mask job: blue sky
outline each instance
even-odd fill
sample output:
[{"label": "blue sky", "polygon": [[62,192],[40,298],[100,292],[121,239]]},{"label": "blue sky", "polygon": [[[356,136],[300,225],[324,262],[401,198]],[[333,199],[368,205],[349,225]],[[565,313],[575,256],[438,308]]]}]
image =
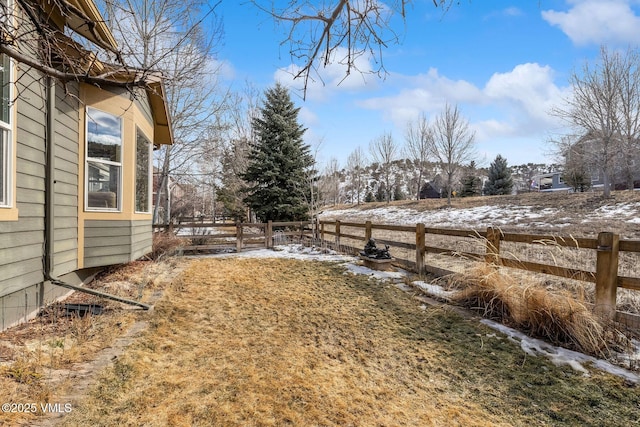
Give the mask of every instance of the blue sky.
[{"label": "blue sky", "polygon": [[596,61],[601,44],[613,49],[637,45],[640,40],[640,1],[633,0],[462,0],[445,14],[429,0],[414,0],[408,9],[406,22],[398,21],[394,28],[400,35],[400,43],[391,45],[382,53],[388,75],[382,79],[374,75],[353,75],[339,85],[345,70],[333,65],[322,71],[324,85],[319,82],[310,84],[305,101],[297,89],[302,84],[285,71],[292,67],[287,48],[279,45],[286,37],[286,27],[275,25],[271,18],[246,2],[224,1],[216,9],[224,22],[225,38],[217,59],[225,63],[225,79],[240,91],[247,80],[263,91],[278,81],[292,88],[293,99],[301,109],[300,122],[308,128],[304,140],[313,147],[320,144],[318,160],[322,163],[334,157],[344,166],[348,155],[360,145],[368,154],[369,142],[384,133],[391,133],[397,144],[403,145],[406,123],[417,118],[422,111],[430,118],[441,111],[445,103],[457,104],[475,132],[479,164],[486,166],[500,153],[512,166],[529,162],[550,163],[554,161],[548,141],[564,132],[564,125],[548,113],[553,106],[560,104],[569,92],[568,78],[573,70],[579,70],[586,60]]}]

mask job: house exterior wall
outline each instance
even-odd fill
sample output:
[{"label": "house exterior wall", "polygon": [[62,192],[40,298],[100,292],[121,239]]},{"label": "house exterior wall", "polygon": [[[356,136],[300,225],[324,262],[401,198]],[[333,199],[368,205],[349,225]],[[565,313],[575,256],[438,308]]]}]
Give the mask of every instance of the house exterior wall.
[{"label": "house exterior wall", "polygon": [[[37,72],[30,70],[22,73],[15,86],[20,95],[15,104],[15,148],[15,208],[16,214],[14,219],[0,218],[0,331],[32,317],[43,304],[49,303],[69,293],[68,289],[53,286],[44,280],[43,264],[45,231],[46,120],[45,89],[43,76]],[[78,265],[77,253],[78,115],[77,98],[64,95],[64,88],[56,86],[56,110],[54,114],[54,147],[55,156],[54,173],[55,183],[54,256],[54,276],[68,276],[73,284],[81,283],[80,276],[72,274]],[[77,96],[77,86],[69,82],[66,90]]]},{"label": "house exterior wall", "polygon": [[54,228],[53,257],[53,276],[59,276],[73,271],[78,268],[78,195],[79,123],[79,101],[76,97],[65,96],[63,88],[56,85],[56,113],[54,142],[55,146],[54,151],[54,215],[53,224]]},{"label": "house exterior wall", "polygon": [[16,120],[15,130],[16,150],[14,154],[16,158],[14,205],[18,214],[15,220],[5,220],[0,222],[0,298],[43,280],[42,263],[42,248],[44,236],[44,171],[45,159],[44,142],[45,136],[44,89],[40,83],[38,74],[30,72],[23,74],[18,82],[16,89],[21,95],[14,107]]},{"label": "house exterior wall", "polygon": [[[88,282],[103,266],[132,261],[150,252],[152,248],[151,213],[135,213],[136,189],[136,153],[137,131],[156,144],[171,143],[172,138],[162,83],[155,77],[147,81],[148,88],[142,89],[134,96],[126,89],[102,85],[98,87],[68,81],[63,88],[59,83],[53,89],[53,99],[48,99],[48,79],[41,73],[28,66],[18,66],[12,60],[12,113],[10,122],[3,118],[3,129],[11,135],[9,150],[9,192],[3,190],[3,204],[0,208],[0,331],[33,317],[42,306],[73,292],[46,281],[45,262],[46,258],[45,247],[47,236],[51,237],[51,275],[70,284],[77,285]],[[119,211],[91,211],[85,207],[85,162],[86,140],[85,116],[87,106],[98,108],[123,118],[122,175],[121,205]],[[97,27],[86,33],[89,38],[97,31],[104,42],[113,40],[95,7]],[[69,23],[56,7],[46,2],[53,10],[48,17],[61,31]],[[17,44],[21,54],[35,58],[36,41],[31,40]],[[19,15],[23,12],[16,6],[15,13]],[[47,117],[51,105],[54,113]],[[5,207],[7,194],[11,202]],[[94,4],[87,0],[88,7]]]},{"label": "house exterior wall", "polygon": [[84,267],[92,267],[129,262],[143,256],[151,251],[152,237],[151,232],[151,219],[147,220],[86,220],[84,224]]},{"label": "house exterior wall", "polygon": [[80,119],[81,125],[80,144],[79,183],[80,205],[78,206],[80,253],[81,268],[130,262],[152,251],[152,213],[136,213],[135,208],[136,133],[138,129],[153,141],[153,125],[150,113],[150,108],[144,93],[132,99],[129,92],[119,88],[100,90],[84,84],[81,88],[81,99],[85,100],[85,105],[109,113],[119,115],[123,120],[123,139],[122,190],[122,205],[120,211],[97,211],[86,208],[84,204],[85,182],[84,176],[85,162],[85,113],[81,110]]},{"label": "house exterior wall", "polygon": [[[150,253],[152,246],[151,214],[135,213],[135,133],[138,128],[153,141],[153,128],[149,106],[144,96],[132,103],[128,94],[81,88],[78,84],[68,83],[66,89],[56,85],[53,139],[54,216],[53,221],[53,276],[72,284],[78,285],[90,279],[98,267],[129,262]],[[22,71],[16,85],[16,91],[20,94],[15,105],[15,206],[2,211],[0,217],[0,331],[34,317],[41,307],[69,294],[70,290],[50,284],[44,277],[44,253],[45,235],[47,111],[45,80],[41,74],[32,70]],[[123,105],[130,109],[124,113],[126,133],[123,150],[123,198],[121,211],[112,213],[84,211],[84,162],[85,150],[84,105],[96,105],[108,111],[122,112]]]}]

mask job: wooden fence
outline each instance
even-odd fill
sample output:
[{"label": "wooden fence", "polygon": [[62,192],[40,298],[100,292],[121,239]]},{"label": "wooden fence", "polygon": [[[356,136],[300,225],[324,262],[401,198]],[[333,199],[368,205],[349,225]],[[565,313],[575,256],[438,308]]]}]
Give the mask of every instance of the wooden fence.
[{"label": "wooden fence", "polygon": [[[421,274],[428,271],[437,275],[451,274],[449,270],[425,263],[426,254],[446,255],[469,258],[527,271],[595,283],[595,311],[605,319],[616,319],[634,327],[640,327],[640,316],[616,312],[616,299],[618,287],[640,292],[640,278],[620,275],[618,269],[620,254],[624,252],[640,254],[640,240],[621,240],[617,234],[606,232],[599,233],[597,238],[576,238],[569,236],[535,235],[503,232],[497,228],[489,227],[485,231],[430,228],[421,223],[414,226],[373,224],[369,221],[362,223],[335,221],[244,223],[216,223],[202,221],[183,223],[176,226],[179,237],[190,240],[190,244],[182,247],[182,252],[200,252],[234,247],[238,253],[244,249],[257,247],[272,248],[279,236],[313,240],[317,244],[328,246],[340,251],[357,254],[372,236],[374,231],[384,231],[392,237],[403,233],[412,237],[403,241],[375,237],[378,245],[388,245],[392,248],[399,248],[412,254],[409,258],[396,258],[395,263]],[[540,245],[595,251],[595,269],[591,270],[537,262],[505,256],[502,249],[508,243],[524,244],[533,246]],[[454,237],[481,242],[483,250],[474,252],[439,246],[438,237]],[[353,234],[353,229],[360,230],[359,234]]]},{"label": "wooden fence", "polygon": [[201,221],[199,222],[185,222],[167,227],[163,226],[156,226],[155,230],[170,230],[183,239],[190,241],[190,244],[180,247],[181,253],[190,252],[200,252],[218,250],[224,248],[234,248],[238,253],[244,249],[260,247],[273,248],[275,240],[281,237],[295,237],[301,239],[314,237],[313,223],[309,221],[305,222],[277,222],[269,221],[265,223],[217,223]]},{"label": "wooden fence", "polygon": [[[640,317],[626,313],[616,312],[617,288],[624,288],[640,292],[640,278],[618,275],[619,256],[621,252],[640,253],[640,240],[621,240],[617,234],[606,232],[599,233],[597,238],[580,238],[545,235],[506,233],[497,228],[489,227],[484,231],[429,228],[422,224],[411,226],[372,224],[369,220],[365,223],[357,223],[337,221],[319,221],[319,236],[322,241],[328,241],[328,236],[334,236],[331,245],[356,254],[362,246],[354,246],[344,242],[366,242],[372,235],[374,230],[383,230],[398,233],[410,233],[415,235],[415,242],[400,241],[381,238],[376,238],[376,243],[415,252],[415,260],[399,259],[399,263],[419,273],[427,271],[440,275],[452,272],[425,264],[426,253],[445,255],[461,256],[518,269],[595,283],[595,312],[604,318],[610,320],[616,319],[640,328]],[[595,271],[540,263],[503,256],[501,248],[503,242],[511,242],[530,245],[548,245],[596,251]],[[484,253],[455,250],[440,247],[435,244],[435,236],[470,238],[483,242]],[[359,229],[363,232],[358,234],[345,233],[344,229]]]}]

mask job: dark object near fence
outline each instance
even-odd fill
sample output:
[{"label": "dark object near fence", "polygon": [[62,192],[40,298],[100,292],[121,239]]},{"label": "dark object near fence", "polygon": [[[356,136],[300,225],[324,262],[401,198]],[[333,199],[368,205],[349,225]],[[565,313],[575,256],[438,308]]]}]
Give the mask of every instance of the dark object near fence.
[{"label": "dark object near fence", "polygon": [[363,251],[360,251],[360,255],[364,257],[375,259],[392,259],[392,258],[389,252],[389,245],[385,245],[385,249],[378,249],[376,246],[375,239],[370,238],[366,244]]},{"label": "dark object near fence", "polygon": [[98,304],[64,304],[63,308],[64,308],[66,316],[76,316],[83,317],[89,314],[94,315],[98,315],[102,314],[103,306]]}]

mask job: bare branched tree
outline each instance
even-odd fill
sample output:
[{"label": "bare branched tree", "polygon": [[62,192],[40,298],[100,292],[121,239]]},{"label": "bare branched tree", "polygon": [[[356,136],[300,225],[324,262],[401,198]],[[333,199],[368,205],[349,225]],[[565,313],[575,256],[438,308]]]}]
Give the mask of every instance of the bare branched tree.
[{"label": "bare branched tree", "polygon": [[168,208],[169,192],[169,176],[173,173],[183,174],[192,169],[195,159],[202,159],[207,146],[206,141],[212,136],[212,130],[221,126],[218,118],[225,107],[226,91],[222,89],[218,79],[220,65],[214,61],[215,50],[221,39],[223,30],[214,13],[219,1],[211,6],[200,0],[188,0],[184,3],[171,0],[124,0],[118,1],[104,0],[105,16],[121,49],[120,54],[125,61],[143,69],[156,69],[163,73],[167,88],[167,97],[173,126],[174,144],[162,147],[154,154],[158,163],[159,182],[158,199],[154,211],[154,222],[158,222],[160,205],[165,205],[165,223],[171,216]]},{"label": "bare branched tree", "polygon": [[638,167],[640,164],[640,55],[637,49],[629,49],[624,57],[622,57],[622,78],[620,90],[620,170],[622,179],[626,181],[627,189],[634,190],[634,181],[638,172]]},{"label": "bare branched tree", "polygon": [[408,123],[405,134],[405,139],[406,143],[404,150],[407,157],[414,161],[417,166],[418,172],[418,178],[416,192],[416,199],[420,200],[420,192],[427,164],[432,155],[433,149],[432,145],[433,141],[432,130],[424,113],[418,117],[417,121]]},{"label": "bare branched tree", "polygon": [[379,163],[381,168],[381,173],[385,187],[385,197],[387,204],[391,199],[392,184],[391,179],[393,175],[392,170],[392,166],[397,157],[398,148],[390,133],[386,133],[371,141],[369,148],[373,161]]},{"label": "bare branched tree", "polygon": [[54,0],[47,2],[24,0],[14,0],[18,7],[10,8],[3,2],[0,11],[0,53],[7,55],[23,66],[37,70],[44,76],[52,77],[64,86],[71,82],[82,82],[98,85],[120,86],[130,89],[147,86],[149,76],[155,71],[150,68],[139,68],[127,63],[118,49],[117,44],[97,11],[87,11],[79,9],[75,4],[66,0]]},{"label": "bare branched tree", "polygon": [[444,176],[447,195],[448,206],[450,206],[455,174],[466,164],[475,159],[476,155],[475,144],[475,132],[470,129],[468,121],[462,117],[457,105],[453,107],[447,103],[443,112],[437,115],[432,126],[432,152],[440,167]]},{"label": "bare branched tree", "polygon": [[[600,52],[599,62],[593,65],[585,63],[580,74],[574,71],[570,77],[572,93],[565,101],[565,105],[553,109],[551,113],[561,118],[575,128],[575,133],[582,134],[581,143],[590,145],[590,161],[599,172],[603,179],[604,189],[604,197],[610,197],[612,178],[615,166],[615,161],[619,155],[623,117],[623,111],[632,108],[636,100],[632,100],[625,91],[633,89],[633,84],[625,84],[629,77],[627,63],[630,59],[628,54],[624,56],[617,52],[610,52],[603,46]],[[629,123],[631,125],[637,112],[628,111]],[[622,108],[623,93],[628,107]]]},{"label": "bare branched tree", "polygon": [[320,185],[320,191],[324,198],[324,205],[336,205],[342,202],[340,187],[340,166],[337,158],[334,157],[330,158],[325,167]]},{"label": "bare branched tree", "polygon": [[350,178],[352,191],[356,193],[356,199],[358,206],[361,202],[361,195],[364,183],[364,175],[367,162],[366,155],[361,147],[357,147],[348,157],[347,162],[347,168]]},{"label": "bare branched tree", "polygon": [[259,106],[261,102],[261,92],[251,84],[247,83],[242,92],[238,92],[231,95],[229,102],[230,107],[227,111],[227,120],[230,124],[223,152],[222,161],[221,188],[219,195],[227,213],[232,216],[234,220],[243,221],[247,219],[247,208],[244,203],[245,191],[247,184],[242,178],[248,167],[250,149],[254,136],[254,129],[251,124],[255,118],[259,116]]},{"label": "bare branched tree", "polygon": [[[400,38],[390,25],[393,16],[398,15],[405,19],[411,0],[397,0],[391,4],[377,0],[336,0],[317,2],[311,0],[286,2],[285,6],[273,0],[251,0],[256,6],[273,17],[278,22],[284,25],[288,34],[282,45],[288,45],[291,58],[300,66],[294,77],[303,79],[305,92],[309,81],[314,76],[319,77],[318,69],[333,63],[343,64],[347,76],[353,71],[365,71],[357,69],[356,60],[363,56],[374,61],[379,67],[373,71],[384,75],[385,70],[381,52],[391,44],[398,43]],[[447,10],[455,0],[432,0],[434,6]]]}]

